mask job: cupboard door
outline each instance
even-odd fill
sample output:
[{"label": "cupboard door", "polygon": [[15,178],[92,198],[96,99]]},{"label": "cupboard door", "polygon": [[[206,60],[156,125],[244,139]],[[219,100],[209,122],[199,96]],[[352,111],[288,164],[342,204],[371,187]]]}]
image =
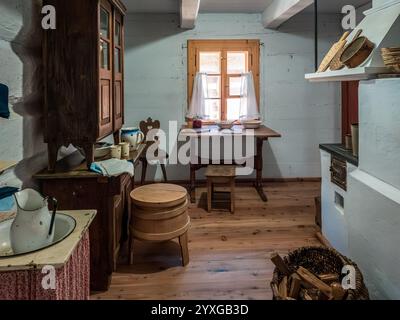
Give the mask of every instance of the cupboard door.
[{"label": "cupboard door", "polygon": [[113,40],[114,46],[113,50],[114,68],[114,110],[113,108],[114,116],[114,131],[121,129],[124,121],[124,88],[123,84],[124,56],[124,39],[123,16],[115,9],[114,18],[114,32]]},{"label": "cupboard door", "polygon": [[112,74],[112,67],[113,59],[112,50],[113,44],[112,40],[113,36],[112,23],[113,19],[112,16],[112,7],[108,0],[100,0],[99,19],[99,49],[100,47],[99,56],[100,82],[99,99],[99,138],[105,137],[113,132],[113,87],[112,83],[113,79]]}]

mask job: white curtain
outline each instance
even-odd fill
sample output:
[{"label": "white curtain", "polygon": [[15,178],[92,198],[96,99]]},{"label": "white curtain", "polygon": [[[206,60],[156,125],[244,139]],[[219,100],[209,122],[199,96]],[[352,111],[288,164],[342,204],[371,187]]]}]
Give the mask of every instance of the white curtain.
[{"label": "white curtain", "polygon": [[[253,76],[252,72],[241,74],[240,102],[239,119],[242,120],[260,119],[260,115],[258,107],[255,89]],[[208,119],[210,115],[207,114],[206,105],[206,100],[208,96],[208,87],[207,74],[203,73],[197,73],[194,80],[193,92],[189,109],[187,116],[189,118],[199,117],[203,119]]]},{"label": "white curtain", "polygon": [[207,75],[204,73],[197,73],[195,77],[194,82],[193,91],[189,111],[187,115],[188,118],[200,117],[201,118],[207,118],[208,116],[206,113],[206,108],[207,88]]},{"label": "white curtain", "polygon": [[248,73],[242,74],[241,91],[240,114],[239,112],[240,120],[248,120],[259,119],[260,117],[257,101],[255,89],[253,76],[252,71]]}]

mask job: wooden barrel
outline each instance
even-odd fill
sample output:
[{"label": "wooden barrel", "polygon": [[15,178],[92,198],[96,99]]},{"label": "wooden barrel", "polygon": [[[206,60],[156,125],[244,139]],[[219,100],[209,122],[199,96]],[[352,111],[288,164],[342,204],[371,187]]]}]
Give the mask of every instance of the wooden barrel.
[{"label": "wooden barrel", "polygon": [[179,186],[168,184],[155,184],[144,186],[136,189],[131,193],[131,197],[133,204],[133,215],[131,227],[134,237],[140,240],[151,241],[167,241],[185,234],[189,228],[190,224],[190,218],[188,214],[188,195],[186,189]]}]

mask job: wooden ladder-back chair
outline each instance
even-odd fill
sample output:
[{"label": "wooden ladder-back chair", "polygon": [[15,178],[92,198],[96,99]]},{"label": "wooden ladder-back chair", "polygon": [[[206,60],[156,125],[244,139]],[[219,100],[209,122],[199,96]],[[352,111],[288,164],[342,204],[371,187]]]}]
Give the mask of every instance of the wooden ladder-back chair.
[{"label": "wooden ladder-back chair", "polygon": [[[141,185],[144,185],[146,177],[148,162],[147,155],[146,157],[148,148],[156,142],[157,140],[147,141],[147,137],[150,130],[155,129],[160,129],[161,125],[159,120],[152,120],[152,118],[148,118],[147,121],[140,121],[140,129],[143,133],[145,137],[146,144],[146,148],[143,154],[140,158],[142,164],[142,168]],[[165,182],[168,182],[165,164],[164,162],[168,159],[169,156],[168,153],[163,150],[157,150],[156,155],[160,160],[160,164]],[[161,157],[160,155],[161,152]]]}]

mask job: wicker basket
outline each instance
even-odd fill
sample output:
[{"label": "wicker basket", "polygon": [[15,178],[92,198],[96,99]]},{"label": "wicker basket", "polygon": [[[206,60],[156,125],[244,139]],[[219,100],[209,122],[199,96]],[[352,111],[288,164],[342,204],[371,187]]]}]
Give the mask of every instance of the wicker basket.
[{"label": "wicker basket", "polygon": [[[320,274],[335,273],[340,274],[344,265],[351,265],[355,267],[356,271],[356,290],[349,289],[346,300],[369,300],[369,293],[364,283],[362,274],[357,265],[349,259],[345,257],[333,249],[322,247],[303,247],[292,252],[291,251],[287,257],[283,257],[285,262],[291,271],[295,272],[297,268],[301,266],[316,274]],[[275,284],[278,286],[284,276],[277,268],[275,268],[271,285]],[[280,298],[274,296],[274,301]]]}]

